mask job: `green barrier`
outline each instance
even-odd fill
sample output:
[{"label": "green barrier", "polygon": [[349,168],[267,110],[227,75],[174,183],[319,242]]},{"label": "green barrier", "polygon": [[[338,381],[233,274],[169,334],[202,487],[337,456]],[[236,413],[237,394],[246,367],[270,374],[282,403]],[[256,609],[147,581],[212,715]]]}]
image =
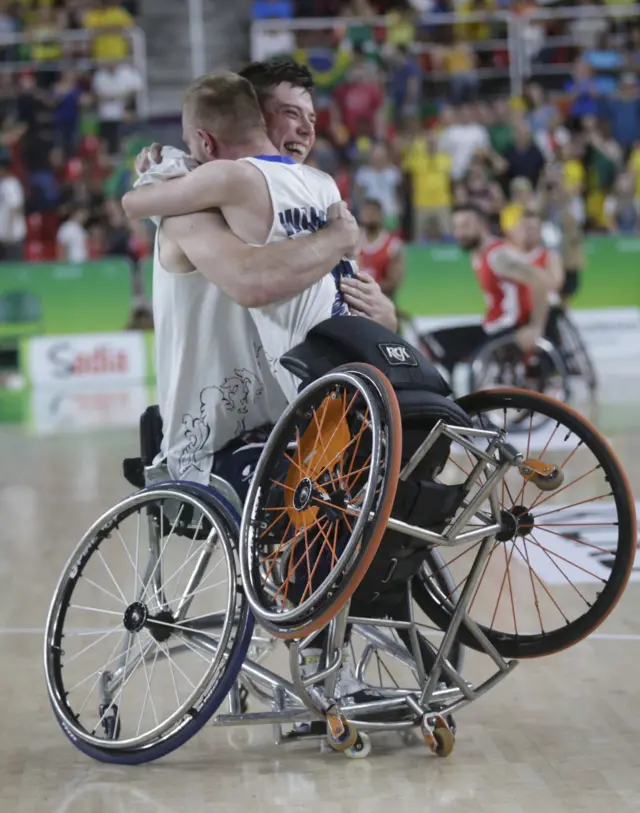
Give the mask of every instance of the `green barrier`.
[{"label": "green barrier", "polygon": [[[469,256],[453,245],[437,245],[429,247],[409,246],[407,252],[406,280],[398,296],[398,308],[414,315],[439,315],[478,314],[484,311],[483,299],[470,264]],[[588,264],[582,276],[580,289],[574,303],[577,308],[598,308],[640,306],[640,236],[627,238],[595,237],[587,241]]]},{"label": "green barrier", "polygon": [[[110,332],[123,330],[130,316],[132,288],[130,264],[125,259],[109,258],[77,265],[62,263],[22,264],[0,264],[0,344],[16,344],[20,338],[32,335],[45,335]],[[398,298],[399,307],[413,315],[423,315],[480,313],[483,309],[483,301],[467,256],[453,245],[408,246],[406,281]],[[589,261],[576,302],[578,308],[601,308],[640,305],[640,236],[625,238],[590,238],[587,246]],[[145,264],[146,291],[151,292],[151,261]]]},{"label": "green barrier", "polygon": [[29,335],[110,332],[122,330],[126,325],[130,316],[132,287],[130,263],[125,259],[110,258],[76,265],[64,263],[0,264],[0,340],[4,343]]}]

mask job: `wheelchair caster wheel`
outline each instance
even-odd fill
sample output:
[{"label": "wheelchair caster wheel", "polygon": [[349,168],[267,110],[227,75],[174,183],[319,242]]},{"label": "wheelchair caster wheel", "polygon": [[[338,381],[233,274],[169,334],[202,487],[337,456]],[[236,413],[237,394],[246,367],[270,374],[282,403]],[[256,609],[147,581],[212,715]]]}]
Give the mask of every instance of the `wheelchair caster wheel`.
[{"label": "wheelchair caster wheel", "polygon": [[326,713],[327,725],[327,741],[333,750],[338,751],[345,751],[351,748],[356,744],[358,737],[357,729],[352,725],[348,723],[344,717],[340,714],[335,706]]},{"label": "wheelchair caster wheel", "polygon": [[431,751],[438,756],[443,757],[449,756],[453,750],[455,742],[455,735],[445,720],[441,716],[436,716],[428,719],[424,718],[421,727],[423,736]]},{"label": "wheelchair caster wheel", "polygon": [[361,733],[357,735],[354,745],[344,751],[345,756],[350,759],[364,759],[370,754],[372,746],[370,737],[366,733]]},{"label": "wheelchair caster wheel", "polygon": [[553,491],[560,487],[564,481],[564,473],[562,469],[555,469],[551,475],[547,476],[536,474],[533,476],[532,481],[535,486],[542,491]]},{"label": "wheelchair caster wheel", "polygon": [[564,481],[564,474],[562,470],[552,465],[533,458],[528,458],[520,464],[520,470],[521,474],[525,480],[531,482],[538,488],[543,491],[552,491],[560,487]]}]

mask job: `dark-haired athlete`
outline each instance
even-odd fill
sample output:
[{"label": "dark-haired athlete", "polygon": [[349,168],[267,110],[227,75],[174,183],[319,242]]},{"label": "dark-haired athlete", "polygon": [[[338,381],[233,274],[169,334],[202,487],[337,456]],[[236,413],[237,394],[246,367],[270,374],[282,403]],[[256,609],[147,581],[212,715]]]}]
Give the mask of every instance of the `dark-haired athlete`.
[{"label": "dark-haired athlete", "polygon": [[530,350],[543,334],[548,313],[550,282],[523,252],[492,235],[486,213],[472,205],[463,205],[454,209],[452,221],[454,238],[463,250],[470,253],[472,265],[485,298],[486,314],[482,324],[447,328],[425,335],[423,339],[432,355],[451,372],[456,364],[468,358],[489,339],[513,331],[515,340],[523,350]]}]

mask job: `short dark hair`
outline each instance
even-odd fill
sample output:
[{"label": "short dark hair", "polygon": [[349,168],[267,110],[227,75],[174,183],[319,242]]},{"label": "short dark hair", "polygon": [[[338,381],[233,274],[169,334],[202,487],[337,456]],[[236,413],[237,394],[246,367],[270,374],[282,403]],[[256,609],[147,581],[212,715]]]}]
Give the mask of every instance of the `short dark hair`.
[{"label": "short dark hair", "polygon": [[372,198],[368,198],[363,201],[363,206],[371,206],[377,208],[380,212],[384,211],[381,203],[379,200]]},{"label": "short dark hair", "polygon": [[231,72],[221,71],[200,77],[187,89],[183,101],[183,109],[189,112],[199,127],[208,129],[230,139],[238,139],[251,130],[264,128],[264,121],[255,90],[247,80]]},{"label": "short dark hair", "polygon": [[487,212],[477,205],[473,203],[462,203],[453,207],[452,211],[452,215],[465,212],[475,214],[478,218],[484,222],[489,222],[489,216]]},{"label": "short dark hair", "polygon": [[294,87],[301,88],[311,94],[314,88],[314,79],[308,68],[290,59],[284,59],[280,58],[253,62],[239,72],[240,76],[249,81],[256,91],[260,104],[263,105],[274,89],[280,84],[287,83]]}]

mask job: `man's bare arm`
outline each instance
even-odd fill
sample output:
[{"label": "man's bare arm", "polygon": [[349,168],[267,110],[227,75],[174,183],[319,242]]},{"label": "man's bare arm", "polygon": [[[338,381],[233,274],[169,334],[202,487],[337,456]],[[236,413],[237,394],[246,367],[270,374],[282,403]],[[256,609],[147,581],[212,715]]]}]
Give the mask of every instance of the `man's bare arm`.
[{"label": "man's bare arm", "polygon": [[231,232],[221,215],[207,212],[168,218],[162,224],[163,234],[178,245],[195,268],[236,302],[245,307],[259,307],[286,299],[302,292],[326,275],[344,255],[350,253],[359,236],[358,225],[343,203],[334,210],[328,226],[315,234],[256,247],[245,244]]},{"label": "man's bare arm", "polygon": [[553,250],[549,255],[549,261],[547,271],[550,283],[555,291],[560,291],[564,285],[565,277],[565,273],[562,259],[559,253]]},{"label": "man's bare arm", "polygon": [[532,310],[529,324],[542,332],[547,318],[549,308],[548,295],[552,288],[548,276],[540,273],[540,269],[533,266],[521,255],[505,246],[501,246],[491,253],[490,258],[492,269],[500,277],[529,286],[532,296]]},{"label": "man's bare arm", "polygon": [[241,162],[222,160],[217,160],[202,165],[180,178],[146,184],[126,193],[122,200],[123,209],[130,219],[140,219],[154,216],[165,217],[183,215],[234,204],[240,204],[250,196],[253,185],[259,181],[259,177],[251,165]]}]

